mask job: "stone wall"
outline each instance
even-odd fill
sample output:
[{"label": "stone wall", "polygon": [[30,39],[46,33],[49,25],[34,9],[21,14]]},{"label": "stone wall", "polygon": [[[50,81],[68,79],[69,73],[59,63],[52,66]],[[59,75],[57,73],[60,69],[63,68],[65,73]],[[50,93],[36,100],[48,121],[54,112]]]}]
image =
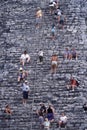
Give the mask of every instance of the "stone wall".
[{"label": "stone wall", "polygon": [[[84,130],[87,126],[87,114],[83,110],[82,106],[85,101],[86,103],[87,97],[87,41],[87,34],[86,32],[87,26],[85,21],[87,10],[86,6],[87,4],[86,0],[64,0],[60,1],[60,7],[62,11],[63,11],[67,18],[67,22],[64,30],[59,29],[56,23],[56,38],[54,42],[50,38],[50,29],[53,22],[58,22],[54,20],[52,15],[50,15],[49,10],[47,5],[43,10],[44,16],[42,26],[39,30],[35,28],[35,15],[36,9],[39,5],[39,0],[35,2],[36,1],[22,0],[2,0],[0,3],[0,107],[0,116],[1,114],[0,123],[0,130],[16,130],[39,130],[39,124],[37,115],[35,113],[39,103],[43,101],[48,107],[48,103],[52,103],[56,109],[57,115],[56,119],[58,120],[61,112],[64,111],[68,117],[68,122],[66,130]],[[31,90],[29,97],[28,102],[26,107],[23,106],[22,101],[22,95],[21,84],[17,83],[18,71],[20,67],[19,59],[21,55],[26,48],[31,57],[31,63],[25,67],[29,72],[28,79]],[[66,47],[70,48],[75,47],[78,54],[78,61],[64,61],[63,56],[64,51]],[[51,67],[50,62],[50,58],[54,51],[59,55],[59,66],[58,64],[57,74],[51,75],[50,72]],[[80,84],[80,86],[76,88],[74,92],[67,90],[66,85],[68,79],[70,78],[71,74],[77,78]],[[13,111],[12,119],[9,121],[2,120],[3,110],[6,104],[10,104]],[[38,64],[38,51],[42,48],[44,51],[44,60],[43,64]],[[56,130],[56,121],[51,128],[51,130]]]}]

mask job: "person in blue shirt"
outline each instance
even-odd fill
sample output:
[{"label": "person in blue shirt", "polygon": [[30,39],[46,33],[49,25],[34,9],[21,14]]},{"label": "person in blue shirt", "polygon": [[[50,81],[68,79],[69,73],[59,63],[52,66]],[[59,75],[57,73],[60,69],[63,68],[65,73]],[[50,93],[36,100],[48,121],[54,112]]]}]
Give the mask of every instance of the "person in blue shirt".
[{"label": "person in blue shirt", "polygon": [[24,82],[22,87],[23,95],[23,104],[26,105],[28,97],[29,91],[30,93],[30,88],[28,84],[28,81],[26,79],[25,82]]}]

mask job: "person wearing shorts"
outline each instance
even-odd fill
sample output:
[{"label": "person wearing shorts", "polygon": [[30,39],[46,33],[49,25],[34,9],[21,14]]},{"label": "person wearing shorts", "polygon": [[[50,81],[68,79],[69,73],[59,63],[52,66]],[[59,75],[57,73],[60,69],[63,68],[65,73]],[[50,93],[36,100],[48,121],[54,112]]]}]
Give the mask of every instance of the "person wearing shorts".
[{"label": "person wearing shorts", "polygon": [[28,85],[27,79],[24,84],[23,82],[22,90],[23,92],[23,103],[25,106],[28,99],[28,95],[30,91],[30,87]]},{"label": "person wearing shorts", "polygon": [[51,61],[51,73],[56,73],[57,65],[58,58],[56,54],[54,54],[53,56],[52,54]]}]

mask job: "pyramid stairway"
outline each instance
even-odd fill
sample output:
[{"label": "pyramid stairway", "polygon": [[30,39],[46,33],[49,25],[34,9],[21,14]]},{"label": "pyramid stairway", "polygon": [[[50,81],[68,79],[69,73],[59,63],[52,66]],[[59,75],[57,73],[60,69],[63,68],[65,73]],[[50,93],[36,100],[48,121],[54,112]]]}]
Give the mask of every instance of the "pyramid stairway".
[{"label": "pyramid stairway", "polygon": [[[87,127],[87,114],[83,111],[82,104],[86,101],[87,95],[87,54],[87,47],[86,43],[87,39],[87,26],[86,22],[87,10],[87,4],[86,0],[60,0],[60,7],[62,11],[63,11],[67,18],[67,22],[65,26],[64,30],[58,29],[58,25],[56,20],[54,19],[53,15],[50,15],[48,7],[48,1],[46,4],[45,8],[42,8],[43,12],[43,20],[41,28],[37,29],[35,27],[35,15],[36,9],[40,4],[39,0],[11,0],[13,1],[7,0],[1,1],[0,4],[0,47],[1,45],[0,52],[0,88],[1,86],[0,93],[0,116],[1,114],[0,123],[0,130],[39,130],[39,125],[38,118],[36,114],[36,110],[40,102],[44,102],[47,107],[48,103],[52,103],[57,113],[56,117],[56,121],[63,110],[68,117],[68,122],[67,127],[63,130],[85,130]],[[20,67],[19,59],[21,55],[26,48],[31,57],[31,61],[29,65],[26,65],[26,69],[29,73],[28,79],[31,90],[29,97],[27,106],[25,108],[22,103],[22,95],[21,84],[17,83],[18,70]],[[63,54],[66,47],[70,48],[75,47],[78,54],[78,61],[70,61],[66,62],[63,58]],[[50,72],[50,57],[54,52],[58,55],[59,59],[59,63],[57,73],[52,75]],[[77,78],[80,84],[75,90],[74,92],[67,90],[66,87],[67,80],[70,78],[71,74]],[[10,104],[13,111],[12,119],[7,122],[2,119],[3,110],[6,104]],[[56,37],[55,41],[50,39],[50,31],[51,25],[55,22],[56,24]],[[44,60],[43,64],[38,64],[38,51],[43,48],[44,54]],[[54,123],[50,129],[53,130],[59,130],[56,127],[56,123]]]}]

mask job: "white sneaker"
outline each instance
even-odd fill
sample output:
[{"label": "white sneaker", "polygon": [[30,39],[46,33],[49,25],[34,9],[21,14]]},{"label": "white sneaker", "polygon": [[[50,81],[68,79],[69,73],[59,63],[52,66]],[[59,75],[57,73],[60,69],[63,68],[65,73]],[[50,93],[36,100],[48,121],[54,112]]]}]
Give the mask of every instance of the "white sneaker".
[{"label": "white sneaker", "polygon": [[74,89],[71,90],[74,91]]}]

